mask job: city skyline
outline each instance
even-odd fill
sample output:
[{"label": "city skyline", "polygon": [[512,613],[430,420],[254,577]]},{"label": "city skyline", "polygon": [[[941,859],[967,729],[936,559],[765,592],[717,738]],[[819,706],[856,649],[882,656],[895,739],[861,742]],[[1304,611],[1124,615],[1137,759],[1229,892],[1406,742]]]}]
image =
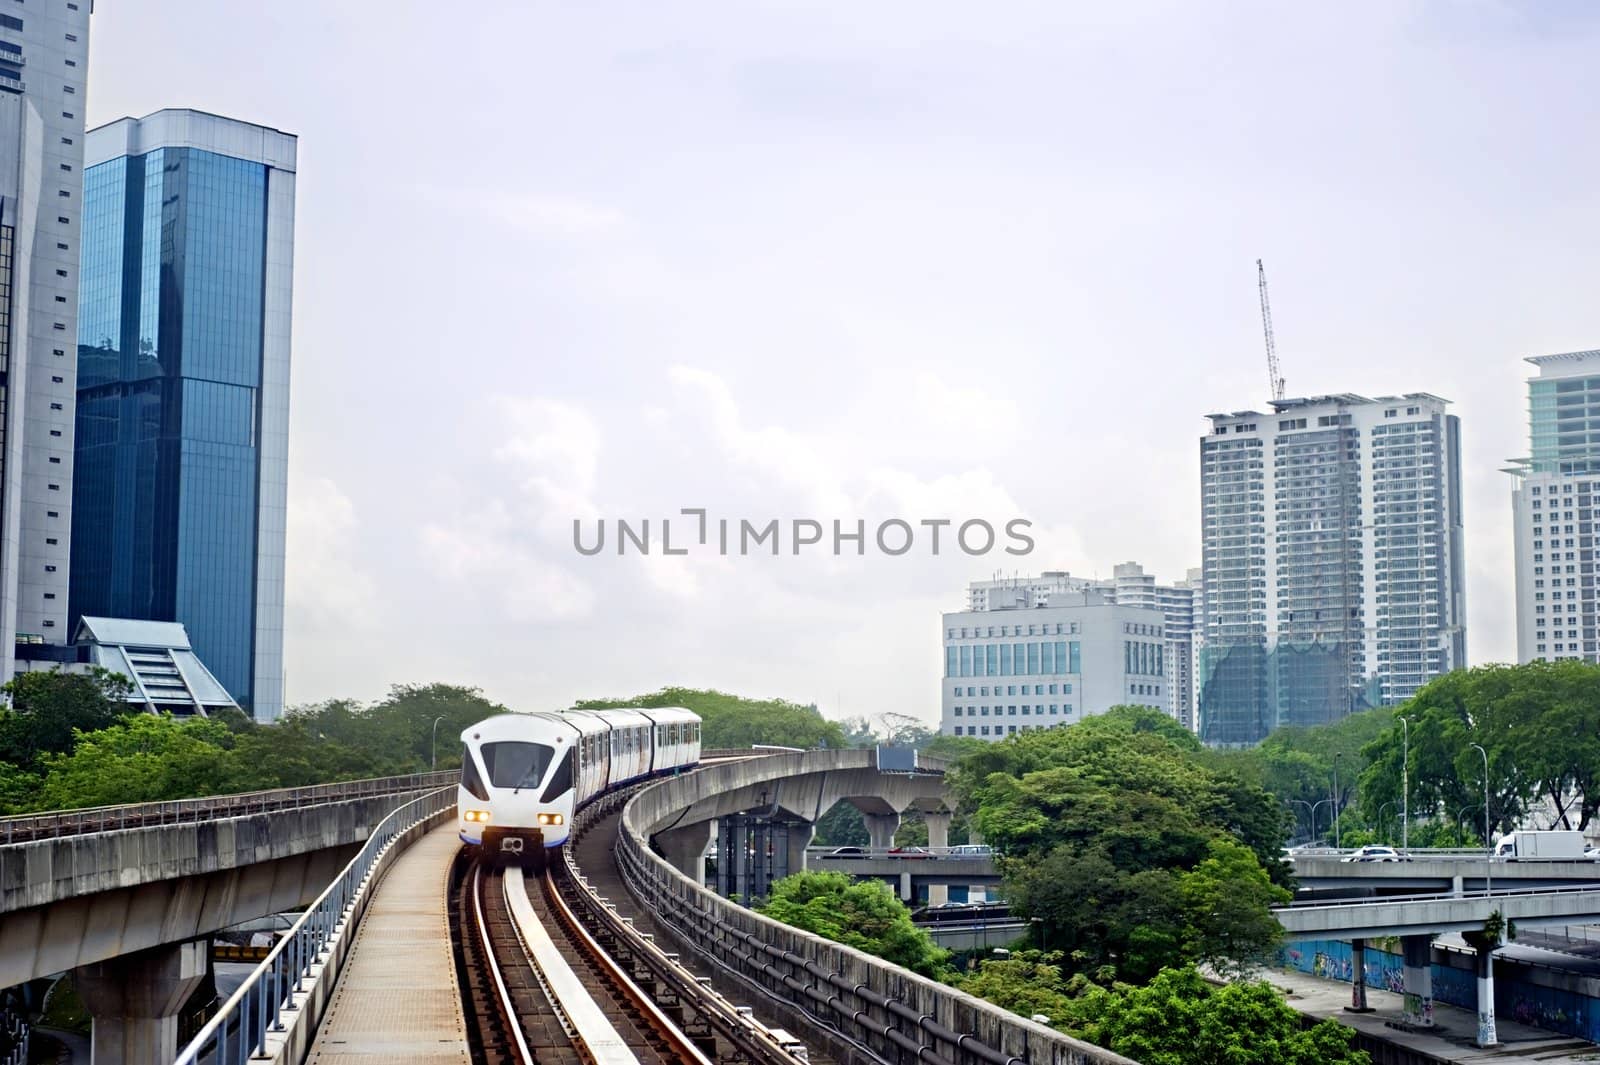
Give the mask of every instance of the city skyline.
[{"label": "city skyline", "polygon": [[[770,8],[737,13],[694,50],[675,49],[672,20],[645,13],[619,29],[585,13],[504,13],[506,31],[465,42],[488,90],[479,108],[428,99],[399,116],[416,48],[390,20],[308,6],[226,13],[181,3],[143,20],[112,4],[97,11],[89,112],[92,124],[184,103],[297,132],[315,146],[316,180],[301,184],[289,566],[288,700],[378,696],[391,681],[465,680],[512,704],[543,706],[684,682],[817,702],[832,714],[892,710],[934,716],[934,618],[994,562],[956,557],[810,563],[583,559],[567,548],[573,516],[674,513],[680,507],[832,518],[936,513],[1036,520],[1039,548],[1005,568],[1100,574],[1127,557],[1170,579],[1199,562],[1199,489],[1192,448],[1206,411],[1258,405],[1267,395],[1252,263],[1267,260],[1284,371],[1292,394],[1447,394],[1463,421],[1470,662],[1513,659],[1510,489],[1498,469],[1525,439],[1521,356],[1593,348],[1584,182],[1597,149],[1554,131],[1582,127],[1596,21],[1585,11],[1372,12],[1358,28],[1324,13],[1201,16],[1178,5],[1089,14],[1025,5],[984,27],[980,46],[955,8],[862,12],[846,33],[827,15]],[[291,44],[311,75],[291,81],[273,75],[262,52]],[[429,298],[424,325],[375,313],[421,291]],[[1485,87],[1474,108],[1435,88],[1465,80]],[[111,55],[171,55],[154,69],[118,69]],[[195,47],[173,55],[162,25],[181,20]],[[399,156],[420,128],[436,141],[429,152]],[[1115,122],[1092,104],[1112,92],[1126,105]],[[506,51],[515,39],[534,40],[535,61]],[[393,648],[417,647],[396,676]]]}]

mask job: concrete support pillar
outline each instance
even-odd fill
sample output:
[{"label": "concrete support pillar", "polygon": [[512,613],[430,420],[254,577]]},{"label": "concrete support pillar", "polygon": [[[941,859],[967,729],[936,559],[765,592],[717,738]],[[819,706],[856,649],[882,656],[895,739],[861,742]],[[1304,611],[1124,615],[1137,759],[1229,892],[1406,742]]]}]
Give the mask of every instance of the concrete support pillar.
[{"label": "concrete support pillar", "polygon": [[750,858],[749,819],[743,815],[736,814],[721,818],[718,847],[718,892],[726,897],[738,896],[739,902],[749,905],[749,868]]},{"label": "concrete support pillar", "polygon": [[899,874],[899,896],[902,901],[909,902],[913,900],[914,894],[912,875],[909,871],[904,871]]},{"label": "concrete support pillar", "polygon": [[929,838],[929,847],[936,849],[949,847],[949,830],[953,816],[949,811],[944,812],[928,812],[923,815],[927,825]]},{"label": "concrete support pillar", "polygon": [[1365,972],[1365,939],[1357,938],[1352,940],[1352,1000],[1350,1005],[1345,1007],[1347,1012],[1362,1013],[1373,1012],[1367,1001],[1367,988]]},{"label": "concrete support pillar", "polygon": [[78,968],[73,973],[73,984],[93,1018],[92,1039],[92,1062],[128,1065],[166,1065],[176,1057],[178,1012],[208,974],[209,939],[201,939],[145,951]]},{"label": "concrete support pillar", "polygon": [[864,819],[869,835],[870,847],[874,850],[887,850],[894,847],[894,836],[899,826],[901,818],[899,813],[890,813],[886,814],[865,814]]},{"label": "concrete support pillar", "polygon": [[968,896],[969,902],[986,902],[991,901],[987,895],[987,884],[972,884],[968,886]]},{"label": "concrete support pillar", "polygon": [[806,849],[810,846],[815,834],[815,823],[802,822],[788,825],[786,876],[805,871],[807,867]]},{"label": "concrete support pillar", "polygon": [[1471,943],[1475,949],[1475,970],[1477,989],[1477,1030],[1476,1045],[1482,1049],[1499,1046],[1495,1014],[1495,1000],[1493,966],[1493,953],[1499,944],[1482,941],[1482,937],[1471,937],[1476,941]]},{"label": "concrete support pillar", "polygon": [[948,903],[949,888],[948,884],[929,884],[928,906],[942,906]]},{"label": "concrete support pillar", "polygon": [[698,884],[705,885],[705,858],[717,826],[713,819],[679,828],[672,829],[656,834],[655,841],[663,855],[672,866]]},{"label": "concrete support pillar", "polygon": [[1452,877],[1452,894],[1460,898],[1464,893],[1464,879],[1462,875],[1458,873]]},{"label": "concrete support pillar", "polygon": [[1411,1027],[1430,1028],[1434,1026],[1431,978],[1432,956],[1432,935],[1424,934],[1401,936],[1403,959],[1403,1004],[1402,1021]]}]

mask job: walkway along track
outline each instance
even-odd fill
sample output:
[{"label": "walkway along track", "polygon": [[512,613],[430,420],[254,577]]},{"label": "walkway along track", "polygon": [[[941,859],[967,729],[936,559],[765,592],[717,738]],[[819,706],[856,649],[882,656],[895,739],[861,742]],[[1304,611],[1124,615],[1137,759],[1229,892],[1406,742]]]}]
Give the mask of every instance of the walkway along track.
[{"label": "walkway along track", "polygon": [[582,1062],[603,1065],[643,1062],[738,1065],[797,1060],[786,1045],[676,964],[676,957],[659,950],[570,872],[564,853],[554,852],[550,870],[527,879],[519,869],[500,871],[459,859],[452,874],[455,905],[452,930],[473,1058],[484,1065]]}]

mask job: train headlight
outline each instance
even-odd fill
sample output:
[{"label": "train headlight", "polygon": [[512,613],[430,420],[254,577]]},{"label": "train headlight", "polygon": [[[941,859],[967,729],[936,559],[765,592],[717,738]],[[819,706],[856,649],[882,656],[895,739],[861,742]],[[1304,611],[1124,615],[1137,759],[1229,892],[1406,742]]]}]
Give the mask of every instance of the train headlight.
[{"label": "train headlight", "polygon": [[466,822],[485,823],[489,822],[491,816],[489,810],[469,810],[463,811],[462,818]]},{"label": "train headlight", "polygon": [[537,816],[537,824],[545,826],[555,826],[562,825],[564,821],[563,815],[559,813],[539,813]]}]

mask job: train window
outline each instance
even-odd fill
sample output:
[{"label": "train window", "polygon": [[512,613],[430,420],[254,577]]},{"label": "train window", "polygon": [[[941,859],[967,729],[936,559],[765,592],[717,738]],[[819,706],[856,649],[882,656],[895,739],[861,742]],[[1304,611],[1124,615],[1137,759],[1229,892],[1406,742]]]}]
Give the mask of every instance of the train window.
[{"label": "train window", "polygon": [[513,741],[482,744],[481,752],[493,786],[504,788],[536,787],[548,768],[555,753],[554,748],[543,744]]},{"label": "train window", "polygon": [[477,768],[476,763],[469,748],[463,745],[462,756],[462,787],[479,800],[487,801],[489,797]]},{"label": "train window", "polygon": [[553,801],[566,792],[571,790],[573,778],[572,764],[573,754],[561,759],[542,795],[540,801],[547,803]]}]

